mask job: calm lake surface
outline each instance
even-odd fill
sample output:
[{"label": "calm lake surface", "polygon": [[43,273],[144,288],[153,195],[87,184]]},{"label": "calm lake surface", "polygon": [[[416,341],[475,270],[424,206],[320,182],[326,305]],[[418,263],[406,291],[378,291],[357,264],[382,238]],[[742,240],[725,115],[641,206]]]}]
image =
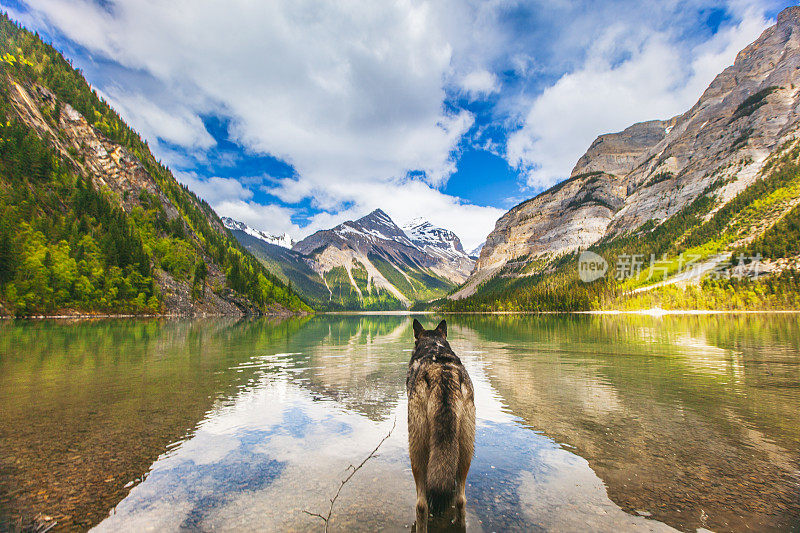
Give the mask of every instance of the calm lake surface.
[{"label": "calm lake surface", "polygon": [[[319,531],[323,522],[305,511],[324,514],[350,464],[359,464],[397,423],[377,454],[343,487],[329,527],[334,531],[411,531],[416,497],[407,452],[405,373],[413,342],[410,316],[323,316],[283,320],[109,320],[84,322],[30,321],[0,323],[0,529],[12,529],[42,513],[59,521],[56,529],[111,531]],[[475,387],[478,424],[476,452],[468,480],[468,531],[697,531],[800,530],[800,317],[791,315],[665,317],[611,316],[449,316],[449,341],[467,367]],[[430,328],[441,317],[418,316]]]}]

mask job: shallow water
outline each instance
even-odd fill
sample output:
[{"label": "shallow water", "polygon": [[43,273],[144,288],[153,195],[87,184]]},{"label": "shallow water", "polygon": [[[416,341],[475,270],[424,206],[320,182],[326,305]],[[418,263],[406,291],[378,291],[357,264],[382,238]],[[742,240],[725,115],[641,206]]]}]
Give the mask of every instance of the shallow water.
[{"label": "shallow water", "polygon": [[[405,370],[413,343],[409,316],[327,316],[282,321],[180,320],[114,320],[83,322],[6,322],[0,326],[0,529],[31,521],[39,512],[58,520],[58,528],[106,531],[251,530],[299,531],[322,530],[322,521],[305,513],[324,513],[350,465],[360,463],[391,429],[391,435],[342,490],[331,517],[331,530],[411,531],[415,493],[407,453]],[[468,531],[548,531],[785,530],[800,529],[800,325],[795,315],[731,317],[448,316],[451,345],[464,361],[475,385],[478,423],[476,452],[468,480]]]}]

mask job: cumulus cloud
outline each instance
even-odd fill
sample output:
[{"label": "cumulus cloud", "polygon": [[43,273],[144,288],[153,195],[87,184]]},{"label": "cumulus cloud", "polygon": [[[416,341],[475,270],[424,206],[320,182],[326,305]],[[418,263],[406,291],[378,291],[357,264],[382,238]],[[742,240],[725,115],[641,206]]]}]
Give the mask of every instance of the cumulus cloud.
[{"label": "cumulus cloud", "polygon": [[633,123],[658,118],[669,118],[688,109],[717,74],[732,63],[738,51],[756,38],[769,24],[759,12],[747,11],[739,24],[717,33],[714,37],[687,50],[667,32],[638,31],[620,24],[609,27],[589,51],[587,58],[581,67],[564,75],[532,101],[519,130],[509,136],[506,154],[509,162],[526,171],[528,187],[543,189],[567,177],[578,159],[598,135],[622,130]]},{"label": "cumulus cloud", "polygon": [[286,232],[293,237],[303,232],[299,226],[290,220],[294,210],[273,204],[266,205],[251,201],[235,200],[225,200],[214,205],[215,211],[221,216],[226,216],[245,223],[251,227],[262,230],[274,235],[281,235]]},{"label": "cumulus cloud", "polygon": [[207,201],[212,206],[226,200],[246,200],[252,198],[254,194],[251,190],[243,185],[241,180],[233,178],[213,177],[206,178],[200,176],[195,172],[184,172],[176,171],[174,174],[177,180],[186,186],[195,193]]},{"label": "cumulus cloud", "polygon": [[253,201],[254,193],[246,184],[257,185],[262,182],[264,178],[250,177],[239,178],[211,177],[203,177],[194,172],[174,172],[176,179],[208,202],[220,216],[226,216],[245,223],[254,228],[274,234],[288,233],[293,236],[301,233],[301,229],[290,220],[294,210],[276,205],[266,205]]},{"label": "cumulus cloud", "polygon": [[341,3],[321,5],[315,2],[282,1],[263,3],[178,0],[167,5],[153,0],[119,1],[105,7],[89,1],[32,0],[29,5],[47,16],[68,38],[133,69],[141,69],[187,93],[193,88],[219,104],[231,118],[231,135],[250,149],[268,153],[289,161],[303,178],[320,183],[335,175],[355,180],[392,178],[411,170],[424,170],[432,183],[440,183],[453,171],[450,152],[471,122],[468,112],[445,113],[442,80],[450,63],[451,49],[431,22],[427,6],[410,2]]}]

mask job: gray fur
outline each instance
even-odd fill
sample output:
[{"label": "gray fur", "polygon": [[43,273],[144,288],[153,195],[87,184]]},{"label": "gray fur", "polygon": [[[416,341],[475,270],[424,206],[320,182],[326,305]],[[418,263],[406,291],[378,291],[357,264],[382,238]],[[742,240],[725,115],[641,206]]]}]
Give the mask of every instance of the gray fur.
[{"label": "gray fur", "polygon": [[456,507],[455,523],[460,527],[465,527],[465,484],[474,450],[475,422],[474,392],[468,373],[446,340],[447,326],[444,320],[433,330],[426,330],[414,319],[413,328],[416,341],[407,374],[409,453],[417,491],[416,518],[417,533],[427,532],[428,514],[443,515],[454,503]]}]

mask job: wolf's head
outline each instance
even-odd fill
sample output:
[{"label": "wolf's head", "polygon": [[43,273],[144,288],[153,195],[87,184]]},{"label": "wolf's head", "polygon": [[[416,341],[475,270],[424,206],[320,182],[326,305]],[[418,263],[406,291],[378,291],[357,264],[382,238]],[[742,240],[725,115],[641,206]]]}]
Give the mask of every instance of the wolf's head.
[{"label": "wolf's head", "polygon": [[414,319],[413,324],[414,338],[418,343],[422,337],[438,337],[445,341],[447,337],[447,325],[445,320],[442,320],[434,330],[425,330],[421,324],[417,319]]},{"label": "wolf's head", "polygon": [[415,348],[412,357],[418,357],[426,355],[439,355],[454,354],[447,340],[447,325],[445,320],[442,320],[434,330],[425,330],[418,320],[413,320],[413,326],[415,341]]},{"label": "wolf's head", "polygon": [[413,326],[415,341],[414,349],[412,353],[411,363],[421,359],[428,358],[435,362],[445,363],[450,362],[460,363],[460,359],[455,355],[447,340],[447,325],[445,320],[442,320],[434,330],[425,330],[418,320],[413,320]]}]

